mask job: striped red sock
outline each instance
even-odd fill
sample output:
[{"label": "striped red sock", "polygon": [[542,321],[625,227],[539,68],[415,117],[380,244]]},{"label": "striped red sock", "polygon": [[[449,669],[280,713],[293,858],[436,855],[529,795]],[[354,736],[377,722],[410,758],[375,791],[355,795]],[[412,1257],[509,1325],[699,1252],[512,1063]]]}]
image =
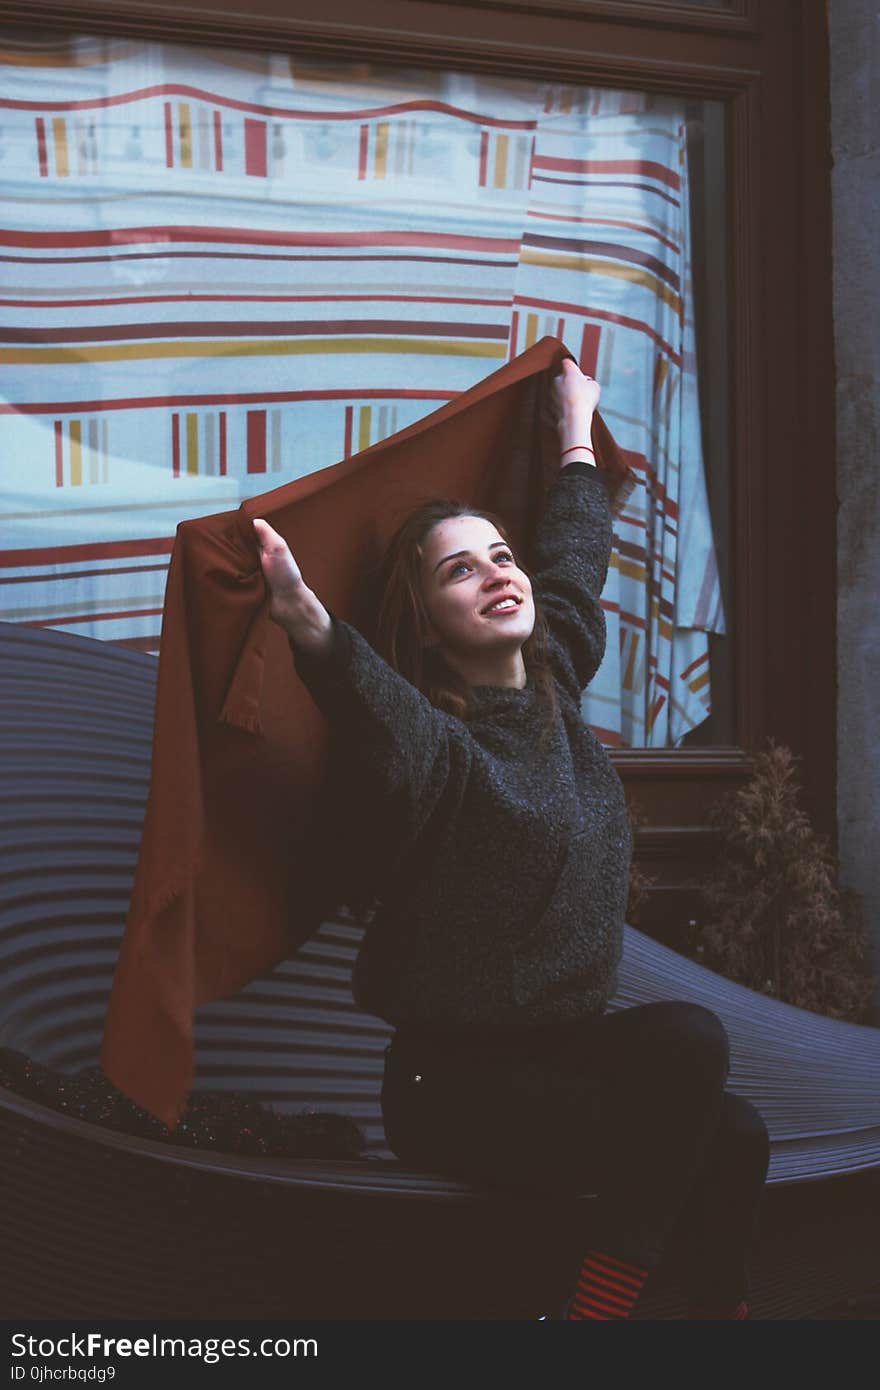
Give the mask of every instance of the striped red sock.
[{"label": "striped red sock", "polygon": [[750,1315],[747,1302],[742,1299],[732,1311],[729,1307],[721,1311],[715,1311],[704,1308],[692,1308],[688,1313],[689,1320],[739,1320],[750,1319]]},{"label": "striped red sock", "polygon": [[568,1307],[567,1320],[628,1318],[650,1271],[646,1268],[592,1248],[585,1255],[574,1293]]}]

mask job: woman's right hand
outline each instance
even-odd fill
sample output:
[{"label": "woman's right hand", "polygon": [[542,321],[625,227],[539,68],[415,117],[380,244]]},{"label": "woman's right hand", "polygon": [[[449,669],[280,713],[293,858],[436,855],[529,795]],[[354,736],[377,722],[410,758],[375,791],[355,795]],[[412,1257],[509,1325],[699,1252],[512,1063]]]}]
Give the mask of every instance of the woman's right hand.
[{"label": "woman's right hand", "polygon": [[329,650],[332,644],[332,621],[328,612],[304,582],[300,569],[286,541],[263,518],[252,519],[258,542],[263,575],[271,596],[269,614],[274,621],[284,628],[290,639],[305,650],[317,653]]},{"label": "woman's right hand", "polygon": [[277,621],[282,621],[281,614],[286,612],[302,598],[304,584],[301,572],[286,541],[264,519],[256,518],[253,523],[258,542],[263,575],[271,595],[270,615]]}]

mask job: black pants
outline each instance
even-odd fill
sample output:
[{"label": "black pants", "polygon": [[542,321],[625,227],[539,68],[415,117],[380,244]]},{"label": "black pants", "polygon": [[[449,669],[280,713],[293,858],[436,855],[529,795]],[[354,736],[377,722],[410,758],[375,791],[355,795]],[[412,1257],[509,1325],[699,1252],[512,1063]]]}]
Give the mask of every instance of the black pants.
[{"label": "black pants", "polygon": [[387,1140],[393,1152],[411,1166],[489,1185],[597,1194],[589,1217],[589,1245],[648,1267],[658,1266],[673,1232],[686,1241],[689,1297],[693,1304],[731,1306],[749,1295],[749,1250],[757,1229],[770,1153],[768,1130],[753,1104],[723,1088],[729,1072],[729,1041],[722,1022],[711,1010],[687,1002],[660,1001],[543,1029],[470,1028],[454,1035],[410,1025],[398,1028],[387,1050],[381,1102]]}]

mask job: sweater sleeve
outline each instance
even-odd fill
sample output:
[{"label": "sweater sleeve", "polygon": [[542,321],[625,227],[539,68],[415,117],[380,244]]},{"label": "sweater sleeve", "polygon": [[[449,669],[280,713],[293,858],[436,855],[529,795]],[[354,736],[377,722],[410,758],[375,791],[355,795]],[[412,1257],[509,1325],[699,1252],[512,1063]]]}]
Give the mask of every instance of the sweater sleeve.
[{"label": "sweater sleeve", "polygon": [[551,654],[557,678],[576,700],[593,678],[604,656],[606,640],[606,618],[600,600],[610,561],[613,534],[610,501],[604,476],[598,468],[584,462],[575,462],[562,469],[547,492],[544,513],[537,531],[532,552],[532,578],[534,594],[548,622],[551,640]]},{"label": "sweater sleeve", "polygon": [[393,800],[414,836],[423,828],[435,810],[451,777],[462,773],[458,765],[468,757],[468,740],[455,735],[453,718],[436,708],[418,689],[391,667],[355,627],[331,613],[334,641],[322,655],[304,651],[290,639],[295,668],[329,724],[339,751],[378,796]]}]

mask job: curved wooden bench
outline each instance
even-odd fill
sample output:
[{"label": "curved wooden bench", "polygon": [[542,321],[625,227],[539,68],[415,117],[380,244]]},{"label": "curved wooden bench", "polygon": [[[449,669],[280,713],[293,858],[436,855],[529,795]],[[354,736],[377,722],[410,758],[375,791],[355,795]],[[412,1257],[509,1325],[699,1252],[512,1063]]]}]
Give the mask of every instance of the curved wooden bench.
[{"label": "curved wooden bench", "polygon": [[[529,1317],[568,1294],[588,1230],[591,1194],[515,1196],[404,1168],[386,1145],[379,1103],[384,1051],[393,1030],[353,1005],[349,977],[363,929],[349,921],[328,922],[289,961],[233,998],[201,1008],[196,1020],[197,1088],[234,1090],[291,1113],[307,1106],[348,1114],[365,1130],[369,1147],[358,1160],[270,1159],[194,1151],[101,1129],[0,1088],[0,1213],[6,1233],[4,1315],[38,1317]],[[0,1042],[65,1073],[96,1064],[109,989],[128,904],[148,786],[157,662],[152,656],[50,630],[0,623],[3,804],[0,874]],[[743,990],[628,927],[615,1009],[654,998],[691,998],[719,1011],[731,1035],[731,1087],[756,1100],[769,1125],[773,1150],[767,1193],[794,1198],[808,1186],[808,1200],[770,1202],[755,1262],[753,1303],[757,1317],[802,1317],[865,1286],[871,1277],[880,1155],[880,1110],[875,1079],[880,1031],[823,1019]],[[642,1295],[637,1317],[683,1317],[673,1254]]]}]

